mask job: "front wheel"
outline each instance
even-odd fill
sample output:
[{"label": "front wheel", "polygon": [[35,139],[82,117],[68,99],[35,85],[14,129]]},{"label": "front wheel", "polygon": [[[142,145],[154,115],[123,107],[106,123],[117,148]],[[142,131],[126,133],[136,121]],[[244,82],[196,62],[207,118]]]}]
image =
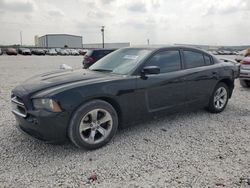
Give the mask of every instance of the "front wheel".
[{"label": "front wheel", "polygon": [[79,148],[96,149],[105,145],[112,139],[116,132],[118,127],[118,117],[116,112],[114,108],[108,103],[104,101],[100,100],[93,100],[83,105],[78,109],[76,111],[71,120],[68,130],[68,135],[73,144]]},{"label": "front wheel", "polygon": [[218,83],[215,88],[211,97],[210,98],[209,102],[208,111],[212,112],[213,113],[218,113],[222,112],[225,108],[228,102],[229,95],[229,91],[228,86],[224,83],[220,82],[222,83]]}]

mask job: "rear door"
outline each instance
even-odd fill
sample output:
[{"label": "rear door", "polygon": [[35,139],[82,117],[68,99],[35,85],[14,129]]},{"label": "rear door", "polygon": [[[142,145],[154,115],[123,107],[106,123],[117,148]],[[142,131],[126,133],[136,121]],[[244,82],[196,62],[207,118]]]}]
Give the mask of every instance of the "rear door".
[{"label": "rear door", "polygon": [[213,90],[217,82],[218,76],[218,68],[217,66],[213,64],[213,60],[211,56],[202,52],[194,50],[184,49],[182,52],[184,61],[184,65],[186,73],[185,80],[187,84],[186,95],[187,93],[186,97],[187,103],[191,103],[195,102],[197,104],[204,105],[204,103],[208,102],[208,101]]}]

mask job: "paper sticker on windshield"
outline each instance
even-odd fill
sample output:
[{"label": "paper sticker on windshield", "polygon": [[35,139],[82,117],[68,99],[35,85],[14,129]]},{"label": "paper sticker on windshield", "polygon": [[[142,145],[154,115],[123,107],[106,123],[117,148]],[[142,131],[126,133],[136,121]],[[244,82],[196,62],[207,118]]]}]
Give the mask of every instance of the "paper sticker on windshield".
[{"label": "paper sticker on windshield", "polygon": [[126,55],[122,58],[126,59],[135,60],[139,57],[138,56],[134,55],[133,55]]}]

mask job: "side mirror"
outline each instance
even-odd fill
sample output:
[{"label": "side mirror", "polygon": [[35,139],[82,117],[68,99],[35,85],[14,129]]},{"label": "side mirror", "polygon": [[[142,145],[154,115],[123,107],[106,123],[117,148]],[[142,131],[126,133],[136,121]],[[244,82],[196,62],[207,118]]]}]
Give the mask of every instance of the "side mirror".
[{"label": "side mirror", "polygon": [[143,68],[142,73],[143,75],[158,74],[160,73],[160,68],[157,66],[147,66]]}]

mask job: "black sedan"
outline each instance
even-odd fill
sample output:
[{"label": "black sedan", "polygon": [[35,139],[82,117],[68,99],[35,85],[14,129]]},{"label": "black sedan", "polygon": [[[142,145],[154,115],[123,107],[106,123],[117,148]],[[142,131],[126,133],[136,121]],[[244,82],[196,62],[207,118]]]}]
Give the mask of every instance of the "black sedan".
[{"label": "black sedan", "polygon": [[13,106],[12,111],[16,118],[18,124],[18,128],[30,135],[46,142],[53,142],[62,141],[68,138],[78,147],[92,149],[98,148],[108,143],[116,133],[118,126],[124,126],[132,121],[142,120],[156,114],[163,112],[170,112],[184,108],[194,108],[206,107],[207,110],[213,113],[218,113],[224,110],[233,91],[235,78],[239,75],[238,69],[232,62],[222,62],[212,55],[204,51],[192,48],[180,46],[157,47],[150,46],[146,47],[133,47],[120,49],[106,56],[98,61],[87,70],[83,69],[79,70],[63,70],[43,74],[30,78],[15,88],[12,92],[11,99]]}]

